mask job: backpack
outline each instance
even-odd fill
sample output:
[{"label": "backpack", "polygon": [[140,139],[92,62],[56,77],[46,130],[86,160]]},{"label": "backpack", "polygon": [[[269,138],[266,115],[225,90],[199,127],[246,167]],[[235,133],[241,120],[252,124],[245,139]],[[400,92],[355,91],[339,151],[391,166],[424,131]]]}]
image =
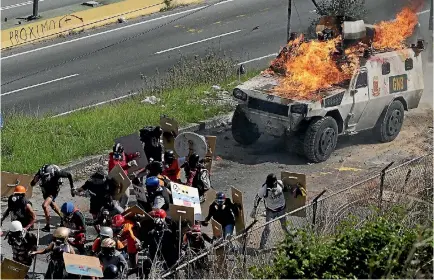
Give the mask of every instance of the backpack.
[{"label": "backpack", "polygon": [[211,185],[209,173],[207,169],[203,167],[198,167],[199,170],[196,173],[194,178],[193,179],[192,186],[202,190],[205,191],[209,190],[211,187]]}]

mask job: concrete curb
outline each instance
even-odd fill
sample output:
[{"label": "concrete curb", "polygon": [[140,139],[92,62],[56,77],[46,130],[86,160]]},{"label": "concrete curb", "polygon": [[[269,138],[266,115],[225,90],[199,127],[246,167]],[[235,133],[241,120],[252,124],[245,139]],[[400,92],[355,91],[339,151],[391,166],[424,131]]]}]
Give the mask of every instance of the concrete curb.
[{"label": "concrete curb", "polygon": [[[196,123],[187,124],[187,125],[179,130],[180,133],[185,132],[193,132],[197,133],[206,130],[224,126],[230,124],[233,116],[233,112],[227,114],[218,116]],[[112,150],[108,150],[103,154],[86,157],[73,162],[65,166],[61,166],[61,168],[70,172],[80,169],[82,169],[88,165],[93,164],[98,162]]]}]

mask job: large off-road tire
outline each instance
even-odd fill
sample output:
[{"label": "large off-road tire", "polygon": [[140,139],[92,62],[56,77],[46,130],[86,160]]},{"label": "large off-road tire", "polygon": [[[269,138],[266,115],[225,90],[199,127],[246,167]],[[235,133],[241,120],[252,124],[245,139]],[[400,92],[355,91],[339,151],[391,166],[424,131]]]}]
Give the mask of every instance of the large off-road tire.
[{"label": "large off-road tire", "polygon": [[404,108],[403,104],[399,101],[395,99],[390,105],[382,114],[378,120],[377,124],[374,130],[375,135],[379,141],[384,143],[392,141],[397,137],[402,127],[404,119]]},{"label": "large off-road tire", "polygon": [[232,135],[235,141],[243,145],[249,145],[255,143],[259,139],[260,135],[258,128],[256,124],[250,122],[241,109],[238,106],[234,113],[232,120]]},{"label": "large off-road tire", "polygon": [[329,116],[320,119],[314,120],[310,123],[305,135],[304,142],[304,151],[305,155],[309,161],[317,163],[322,162],[327,160],[335,149],[337,143],[338,133],[338,128],[336,120]]}]

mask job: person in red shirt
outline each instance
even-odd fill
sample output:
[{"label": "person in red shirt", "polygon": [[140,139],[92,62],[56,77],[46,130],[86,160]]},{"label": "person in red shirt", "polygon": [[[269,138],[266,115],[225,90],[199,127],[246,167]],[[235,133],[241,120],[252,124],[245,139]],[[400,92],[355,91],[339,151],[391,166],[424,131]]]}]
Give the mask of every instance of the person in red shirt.
[{"label": "person in red shirt", "polygon": [[113,151],[109,155],[108,171],[110,172],[116,165],[117,164],[119,164],[124,171],[127,176],[128,174],[128,169],[133,166],[137,166],[137,162],[134,159],[141,155],[140,154],[139,152],[128,154],[127,155],[124,151],[124,147],[120,143],[116,143],[113,147]]},{"label": "person in red shirt", "polygon": [[135,222],[125,218],[120,214],[116,214],[112,219],[112,226],[113,230],[117,235],[119,239],[123,244],[127,246],[127,252],[129,256],[130,268],[134,268],[137,267],[138,259],[138,249],[140,248],[141,244],[140,240],[135,236],[134,230]]},{"label": "person in red shirt", "polygon": [[167,176],[172,182],[181,183],[181,167],[185,162],[185,157],[180,157],[182,158],[175,159],[175,155],[173,150],[167,150],[164,155],[164,169],[162,173],[163,176]]}]

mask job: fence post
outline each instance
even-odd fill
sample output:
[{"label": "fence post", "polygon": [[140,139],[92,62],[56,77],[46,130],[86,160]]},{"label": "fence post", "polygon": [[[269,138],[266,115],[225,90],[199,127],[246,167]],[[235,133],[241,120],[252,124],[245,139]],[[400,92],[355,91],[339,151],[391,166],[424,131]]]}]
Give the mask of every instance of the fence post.
[{"label": "fence post", "polygon": [[382,207],[382,202],[384,186],[384,181],[385,173],[388,168],[394,164],[394,162],[392,162],[386,166],[381,172],[380,183],[379,203],[379,207],[380,211]]},{"label": "fence post", "polygon": [[313,199],[313,215],[312,222],[314,226],[316,223],[316,219],[317,203],[318,199],[327,191],[325,190],[323,190],[320,194]]}]

